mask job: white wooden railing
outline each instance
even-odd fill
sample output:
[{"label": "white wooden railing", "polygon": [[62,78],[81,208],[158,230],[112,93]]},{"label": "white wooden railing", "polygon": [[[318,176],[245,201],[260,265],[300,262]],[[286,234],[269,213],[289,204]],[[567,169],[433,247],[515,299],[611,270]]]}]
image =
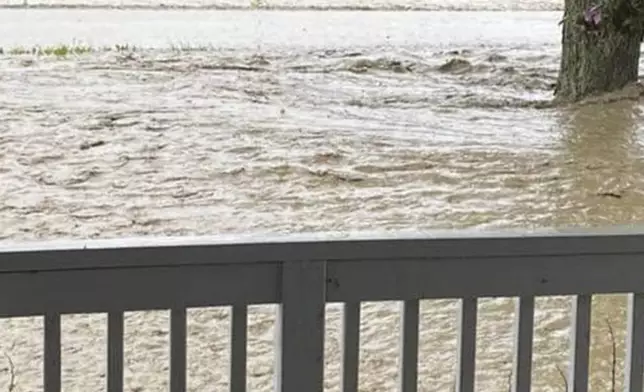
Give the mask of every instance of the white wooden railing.
[{"label": "white wooden railing", "polygon": [[232,306],[231,391],[243,392],[246,388],[247,305],[280,303],[276,392],[323,391],[323,356],[325,303],[344,302],[342,386],[344,392],[357,391],[360,301],[403,300],[400,382],[401,392],[416,392],[419,331],[419,299],[461,298],[457,378],[457,392],[472,392],[474,387],[477,297],[518,297],[513,385],[514,391],[531,391],[534,296],[576,295],[572,328],[572,358],[568,382],[571,391],[585,392],[588,388],[591,295],[599,293],[630,293],[625,389],[641,392],[644,360],[644,232],[542,233],[531,234],[414,236],[379,238],[286,237],[269,240],[175,239],[140,239],[8,245],[0,246],[0,317],[44,315],[44,384],[47,392],[61,391],[61,313],[108,312],[108,360],[107,389],[111,392],[123,391],[123,311],[171,309],[170,391],[181,392],[186,390],[186,307]]}]

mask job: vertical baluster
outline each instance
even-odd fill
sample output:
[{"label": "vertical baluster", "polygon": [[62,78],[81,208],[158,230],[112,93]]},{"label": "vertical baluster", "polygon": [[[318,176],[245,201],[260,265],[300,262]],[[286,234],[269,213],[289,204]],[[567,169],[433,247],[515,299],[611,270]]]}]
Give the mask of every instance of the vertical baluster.
[{"label": "vertical baluster", "polygon": [[461,308],[459,317],[460,327],[458,356],[457,375],[456,379],[457,383],[456,388],[456,392],[474,392],[475,374],[476,340],[477,318],[477,311],[478,303],[477,298],[463,298],[461,301]]},{"label": "vertical baluster", "polygon": [[407,300],[403,302],[401,318],[401,342],[400,346],[401,350],[400,361],[400,392],[417,392],[418,358],[419,328],[419,300]]},{"label": "vertical baluster", "polygon": [[247,354],[247,306],[243,305],[234,305],[231,310],[232,311],[231,324],[231,359],[230,378],[231,392],[246,392]]},{"label": "vertical baluster", "polygon": [[350,302],[344,304],[342,344],[342,362],[341,383],[343,392],[357,392],[358,388],[359,364],[360,330],[360,322],[361,302]]},{"label": "vertical baluster", "polygon": [[171,310],[171,334],[170,343],[171,349],[170,362],[170,392],[185,392],[186,388],[186,308],[176,308]]},{"label": "vertical baluster", "polygon": [[46,313],[44,317],[44,384],[46,392],[61,392],[61,317],[59,313]]},{"label": "vertical baluster", "polygon": [[573,344],[572,348],[568,382],[570,390],[576,392],[588,392],[589,364],[590,333],[591,321],[591,313],[592,295],[580,295],[575,298],[572,314],[571,339]]},{"label": "vertical baluster", "polygon": [[531,389],[532,363],[533,341],[534,319],[534,309],[535,299],[531,296],[527,296],[518,298],[516,309],[515,332],[514,336],[515,340],[513,374],[513,381],[512,392],[529,392]]},{"label": "vertical baluster", "polygon": [[107,373],[107,388],[108,392],[123,392],[124,383],[123,374],[123,346],[124,324],[124,319],[123,312],[110,312],[108,315],[108,350]]},{"label": "vertical baluster", "polygon": [[629,294],[628,303],[627,346],[627,350],[625,362],[625,388],[627,392],[639,392],[643,390],[644,352],[644,294],[639,293]]},{"label": "vertical baluster", "polygon": [[276,330],[276,345],[277,368],[275,374],[275,392],[318,392],[323,390],[324,366],[324,344],[326,292],[326,263],[321,261],[296,261],[284,263],[282,269],[282,289],[281,302],[278,312],[278,324]]}]

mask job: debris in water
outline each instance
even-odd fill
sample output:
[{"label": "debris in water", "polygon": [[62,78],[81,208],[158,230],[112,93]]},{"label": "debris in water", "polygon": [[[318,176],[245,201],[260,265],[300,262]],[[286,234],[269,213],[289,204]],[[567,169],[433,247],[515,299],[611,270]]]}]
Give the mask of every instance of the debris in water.
[{"label": "debris in water", "polygon": [[91,148],[98,147],[106,144],[106,142],[102,140],[97,140],[99,141],[89,142],[85,142],[80,145],[80,150],[87,150]]},{"label": "debris in water", "polygon": [[330,179],[341,182],[352,183],[362,182],[365,181],[365,178],[349,173],[343,173],[330,170],[326,169],[322,169],[318,170],[307,169],[310,174],[321,178]]},{"label": "debris in water", "polygon": [[451,55],[464,55],[471,54],[472,52],[471,50],[467,49],[464,49],[460,50],[453,50],[446,52],[446,54]]},{"label": "debris in water", "polygon": [[610,197],[618,199],[620,199],[623,197],[622,194],[614,192],[600,192],[596,194],[599,196],[606,197]]}]

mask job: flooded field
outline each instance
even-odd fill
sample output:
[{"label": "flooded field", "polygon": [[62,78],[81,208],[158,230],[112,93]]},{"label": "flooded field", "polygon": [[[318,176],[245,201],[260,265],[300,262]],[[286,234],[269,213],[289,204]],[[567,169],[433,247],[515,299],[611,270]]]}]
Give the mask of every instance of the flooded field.
[{"label": "flooded field", "polygon": [[341,9],[348,10],[482,10],[486,11],[493,10],[560,10],[563,5],[563,0],[455,0],[441,1],[399,0],[237,0],[74,0],[0,0],[0,7],[8,8],[21,7],[65,8],[90,7],[104,8],[108,7],[131,8],[178,8],[221,9],[276,9],[287,10],[300,9],[337,10]]},{"label": "flooded field", "polygon": [[[0,238],[8,240],[234,233],[474,228],[483,230],[639,223],[644,216],[644,164],[641,104],[635,100],[560,109],[549,105],[558,65],[560,12],[375,12],[7,10],[0,11],[0,192]],[[167,391],[167,312],[129,313],[126,326],[126,360],[126,391]],[[105,316],[65,316],[63,328],[63,380],[65,391],[105,391]],[[228,317],[225,308],[190,311],[189,379],[190,391],[225,390],[227,383]],[[422,304],[420,391],[452,391],[456,336],[456,302],[447,299]],[[397,304],[367,304],[363,310],[361,391],[392,391],[396,385],[398,330]],[[511,363],[513,303],[509,298],[481,301],[477,391],[507,391]],[[564,298],[539,299],[535,347],[535,391],[564,391],[569,301]],[[0,322],[0,352],[7,352],[14,364],[18,391],[41,390],[41,319],[13,319]],[[611,348],[607,319],[621,340],[625,323],[622,297],[598,298],[594,318],[592,391],[610,391]],[[274,307],[257,307],[250,313],[249,390],[271,390]],[[339,391],[339,309],[331,304],[328,315],[327,390]],[[81,53],[38,55],[31,51],[63,44],[84,45]],[[10,365],[0,362],[0,388],[9,381]]]}]

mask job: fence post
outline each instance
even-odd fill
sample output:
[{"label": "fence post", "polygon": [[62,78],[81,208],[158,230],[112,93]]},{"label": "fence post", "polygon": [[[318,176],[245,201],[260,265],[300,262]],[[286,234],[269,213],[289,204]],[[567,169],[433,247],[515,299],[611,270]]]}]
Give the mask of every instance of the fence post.
[{"label": "fence post", "polygon": [[276,351],[275,392],[323,392],[325,315],[326,293],[326,261],[297,261],[283,263],[282,272],[282,290],[276,328]]}]

